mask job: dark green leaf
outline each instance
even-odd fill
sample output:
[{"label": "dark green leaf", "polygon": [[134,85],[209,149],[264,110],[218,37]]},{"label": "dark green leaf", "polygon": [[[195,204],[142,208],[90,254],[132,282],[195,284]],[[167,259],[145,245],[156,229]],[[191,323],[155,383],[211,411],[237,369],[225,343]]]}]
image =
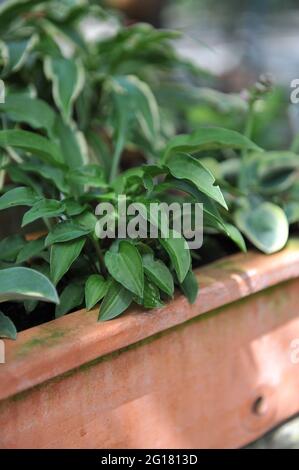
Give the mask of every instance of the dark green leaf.
[{"label": "dark green leaf", "polygon": [[185,239],[179,234],[173,231],[169,231],[169,238],[160,238],[159,240],[161,244],[169,256],[178,277],[180,283],[182,283],[184,280],[190,267],[191,262],[191,258],[189,248],[187,243]]},{"label": "dark green leaf", "polygon": [[39,198],[36,194],[31,188],[23,187],[19,187],[8,191],[2,196],[0,198],[0,210],[12,207],[19,206],[32,206],[36,203]]},{"label": "dark green leaf", "polygon": [[196,300],[199,288],[197,279],[195,275],[191,269],[187,274],[184,280],[181,284],[181,288],[184,294],[187,298],[189,302],[189,303],[193,304]]},{"label": "dark green leaf", "polygon": [[19,252],[16,261],[17,264],[23,263],[39,255],[44,249],[44,245],[45,239],[46,238],[43,237],[27,242]]},{"label": "dark green leaf", "polygon": [[174,289],[174,285],[173,278],[171,273],[165,264],[160,260],[155,260],[151,254],[147,254],[142,257],[145,275],[164,292],[169,296],[173,296]]},{"label": "dark green leaf", "polygon": [[133,298],[133,294],[115,281],[113,279],[110,283],[108,290],[101,305],[100,310],[99,320],[102,321],[110,320],[118,316],[122,313],[128,308],[131,303]]},{"label": "dark green leaf", "polygon": [[58,282],[68,270],[73,263],[79,256],[82,250],[86,240],[82,238],[62,243],[55,244],[51,246],[50,266],[51,278],[56,286]]},{"label": "dark green leaf", "polygon": [[82,228],[82,227],[74,223],[68,221],[64,221],[54,226],[54,227],[50,232],[47,237],[45,241],[45,245],[47,246],[51,245],[55,243],[59,243],[68,241],[76,239],[84,236],[90,233],[90,230]]},{"label": "dark green leaf", "polygon": [[140,297],[143,297],[144,280],[144,276],[141,256],[140,255],[137,249],[132,243],[125,241],[121,241],[119,244],[119,251],[115,253],[111,251],[106,252],[105,261],[107,268],[112,277],[134,294]]},{"label": "dark green leaf", "polygon": [[85,293],[86,307],[88,311],[95,306],[105,295],[108,289],[108,283],[102,276],[97,274],[92,274],[88,279],[85,285]]},{"label": "dark green leaf", "polygon": [[4,130],[0,131],[0,147],[4,148],[8,146],[19,148],[23,150],[39,157],[45,161],[53,164],[57,164],[62,163],[63,160],[59,149],[57,145],[44,137],[32,132],[16,129],[11,130]]},{"label": "dark green leaf", "polygon": [[73,282],[65,288],[60,296],[60,304],[56,306],[55,313],[55,317],[58,318],[66,314],[75,308],[81,306],[84,296],[84,289],[83,285],[77,282]]},{"label": "dark green leaf", "polygon": [[186,154],[176,154],[167,162],[167,166],[174,177],[180,179],[189,181],[195,185],[197,189],[219,203],[225,208],[227,208],[227,206],[219,186],[214,186],[215,179],[211,173],[200,162],[200,161]]},{"label": "dark green leaf", "polygon": [[179,135],[170,140],[165,151],[165,159],[173,153],[184,152],[193,153],[204,150],[209,150],[229,148],[238,149],[259,150],[259,147],[246,137],[243,135],[235,131],[227,129],[214,127],[203,128],[189,135]]}]

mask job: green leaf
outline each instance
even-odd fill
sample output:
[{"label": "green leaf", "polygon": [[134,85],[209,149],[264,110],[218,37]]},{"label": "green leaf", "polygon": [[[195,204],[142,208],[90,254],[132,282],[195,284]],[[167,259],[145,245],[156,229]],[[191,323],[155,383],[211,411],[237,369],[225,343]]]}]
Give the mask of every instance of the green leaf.
[{"label": "green leaf", "polygon": [[179,234],[175,232],[170,230],[169,233],[169,238],[160,238],[159,240],[162,246],[168,254],[171,261],[178,277],[180,284],[184,281],[191,264],[191,258],[189,248],[187,243],[185,239]]},{"label": "green leaf", "polygon": [[175,154],[167,163],[170,173],[176,178],[189,181],[195,185],[197,189],[211,198],[227,209],[227,206],[219,186],[214,186],[215,180],[213,175],[201,164],[199,160],[185,154]]},{"label": "green leaf", "polygon": [[68,270],[73,263],[79,256],[84,246],[86,239],[82,238],[62,243],[55,244],[51,246],[50,264],[50,268],[51,278],[56,285],[63,276]]},{"label": "green leaf", "polygon": [[268,202],[264,202],[257,206],[249,206],[238,209],[235,214],[235,220],[238,227],[256,247],[265,253],[269,254],[278,251],[284,247],[288,239],[289,231],[288,221],[286,215],[280,207]]},{"label": "green leaf", "polygon": [[15,21],[21,17],[23,13],[25,13],[35,5],[41,2],[39,0],[8,0],[1,3],[0,8],[0,25],[1,33],[5,31],[11,26],[11,23]]},{"label": "green leaf", "polygon": [[61,57],[50,57],[50,56],[45,59],[44,67],[45,75],[52,83],[52,92],[55,103],[60,110],[64,118],[65,122],[69,122],[72,115],[73,105],[84,85],[84,70],[82,65],[72,59],[68,59]]},{"label": "green leaf", "polygon": [[222,128],[212,127],[210,128],[203,128],[189,135],[179,135],[170,140],[166,148],[164,155],[165,160],[172,153],[184,152],[193,153],[205,150],[211,150],[229,148],[235,149],[260,150],[259,147],[246,137],[243,135],[235,131]]},{"label": "green leaf", "polygon": [[106,294],[108,289],[108,283],[102,276],[97,274],[92,274],[87,280],[85,286],[85,293],[86,307],[88,311],[95,306]]},{"label": "green leaf", "polygon": [[109,285],[108,290],[101,305],[100,310],[99,321],[105,321],[110,320],[118,316],[126,310],[132,302],[133,298],[133,294],[117,282],[112,280]]},{"label": "green leaf", "polygon": [[13,130],[4,130],[0,131],[0,147],[4,148],[8,146],[19,148],[25,151],[37,156],[46,162],[59,165],[63,160],[59,149],[55,143],[49,140],[44,137],[29,131],[15,129]]},{"label": "green leaf", "polygon": [[75,308],[81,306],[84,298],[84,289],[83,285],[77,282],[73,282],[67,286],[62,292],[60,296],[60,304],[56,306],[55,311],[55,318],[58,318],[66,314]]},{"label": "green leaf", "polygon": [[46,238],[43,237],[27,242],[19,252],[16,261],[17,264],[23,263],[37,256],[43,251],[45,247],[44,246],[45,239]]},{"label": "green leaf", "polygon": [[141,256],[140,255],[136,247],[131,243],[127,241],[121,241],[119,244],[119,251],[117,252],[107,251],[105,255],[105,262],[108,270],[112,277],[134,294],[140,297],[143,297],[144,281],[144,276]]},{"label": "green leaf", "polygon": [[239,247],[241,251],[246,252],[247,250],[244,238],[243,237],[239,230],[233,225],[228,223],[224,223],[225,227],[225,231],[228,237]]},{"label": "green leaf", "polygon": [[36,203],[39,198],[36,194],[31,188],[23,187],[19,187],[8,191],[2,196],[0,198],[0,210],[6,209],[11,207],[22,206],[32,206]]},{"label": "green leaf", "polygon": [[7,74],[9,72],[15,72],[22,68],[27,59],[29,54],[38,42],[38,35],[32,35],[28,38],[15,41],[10,41],[6,43],[8,54],[8,63],[4,70],[4,74]]},{"label": "green leaf", "polygon": [[83,213],[86,209],[86,205],[80,204],[74,200],[72,199],[67,199],[67,198],[63,200],[65,207],[66,214],[70,217],[72,217]]},{"label": "green leaf", "polygon": [[15,234],[1,240],[0,243],[0,259],[1,261],[10,262],[15,262],[17,256],[20,251],[25,244],[26,243],[24,239],[21,235]]},{"label": "green leaf", "polygon": [[53,285],[46,276],[32,269],[20,267],[16,267],[0,270],[0,302],[30,299],[42,300],[48,302],[59,303],[58,295]]},{"label": "green leaf", "polygon": [[64,221],[54,226],[54,227],[50,232],[47,237],[45,241],[45,246],[51,245],[55,243],[60,243],[76,239],[84,236],[89,234],[90,230],[82,228],[82,227],[72,222]]},{"label": "green leaf", "polygon": [[142,258],[145,275],[164,292],[168,295],[172,297],[174,292],[174,285],[173,278],[171,273],[165,264],[160,260],[155,260],[151,254],[145,254]]},{"label": "green leaf", "polygon": [[132,75],[125,76],[114,77],[112,83],[112,87],[114,94],[114,99],[117,106],[117,113],[125,113],[127,119],[134,117],[137,121],[146,138],[150,140],[156,138],[159,127],[159,112],[156,100],[151,90],[148,85],[137,77]]},{"label": "green leaf", "polygon": [[70,124],[65,123],[60,116],[55,120],[54,132],[59,142],[64,161],[69,168],[73,168],[80,167],[88,162],[88,148],[83,133],[79,131],[74,123]]},{"label": "green leaf", "polygon": [[187,298],[189,302],[189,303],[193,304],[196,300],[198,293],[199,288],[197,279],[195,275],[191,269],[187,274],[184,280],[181,284],[181,288],[184,294]]},{"label": "green leaf", "polygon": [[6,98],[4,103],[0,105],[0,112],[4,111],[12,121],[25,123],[35,129],[45,129],[50,137],[53,135],[53,128],[55,120],[55,113],[51,107],[46,102],[39,99],[24,95],[18,94],[9,94]]},{"label": "green leaf", "polygon": [[47,218],[56,217],[62,214],[65,208],[63,202],[58,201],[49,199],[43,199],[36,202],[31,209],[24,214],[22,222],[22,227],[27,225],[40,218]]},{"label": "green leaf", "polygon": [[163,307],[163,302],[161,302],[159,289],[157,288],[155,284],[146,279],[145,280],[144,290],[143,303],[144,307],[152,309],[153,308],[159,308]]},{"label": "green leaf", "polygon": [[26,162],[22,163],[22,170],[28,175],[30,173],[34,173],[40,176],[44,179],[49,181],[56,186],[59,191],[66,194],[69,193],[70,189],[68,185],[65,180],[65,175],[66,171],[64,171],[60,168],[35,160],[37,159],[32,158],[30,162]]},{"label": "green leaf", "polygon": [[7,338],[15,340],[17,336],[17,332],[16,328],[14,324],[10,319],[10,318],[0,311],[0,338]]},{"label": "green leaf", "polygon": [[91,187],[100,188],[104,188],[108,185],[105,183],[103,169],[97,165],[86,165],[72,170],[68,174],[68,179],[70,184],[77,185],[87,185]]}]

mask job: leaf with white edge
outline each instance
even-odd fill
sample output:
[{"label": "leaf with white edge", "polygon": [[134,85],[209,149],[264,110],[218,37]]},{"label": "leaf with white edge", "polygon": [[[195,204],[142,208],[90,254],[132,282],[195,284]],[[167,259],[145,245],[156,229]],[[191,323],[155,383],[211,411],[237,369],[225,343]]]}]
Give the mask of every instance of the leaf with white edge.
[{"label": "leaf with white edge", "polygon": [[145,275],[156,285],[164,292],[172,298],[174,291],[174,285],[173,278],[171,273],[165,264],[160,260],[155,260],[151,254],[145,254],[142,258]]},{"label": "leaf with white edge", "polygon": [[5,103],[1,104],[0,108],[0,112],[5,112],[11,121],[25,123],[35,129],[45,129],[50,138],[53,134],[53,129],[56,116],[53,110],[45,101],[21,94],[8,94],[5,99]]},{"label": "leaf with white edge", "polygon": [[144,281],[144,274],[143,270],[142,259],[136,247],[131,243],[127,241],[121,241],[119,244],[119,251],[117,252],[107,251],[105,255],[105,262],[110,275],[117,281],[134,294],[140,297],[143,297]]},{"label": "leaf with white edge", "polygon": [[8,0],[4,2],[1,2],[0,7],[0,25],[1,33],[5,31],[11,26],[11,23],[15,21],[30,9],[40,2],[40,0]]},{"label": "leaf with white edge", "polygon": [[171,154],[181,152],[193,153],[205,150],[211,150],[227,148],[259,151],[261,149],[249,139],[243,135],[233,130],[223,128],[211,127],[209,128],[202,128],[189,135],[179,135],[170,140],[165,150],[164,157],[165,159],[171,156]]},{"label": "leaf with white edge", "polygon": [[65,208],[63,202],[55,200],[47,199],[43,199],[38,201],[24,214],[22,222],[22,228],[30,223],[31,223],[40,218],[47,218],[56,217],[60,215],[64,212]]},{"label": "leaf with white edge", "polygon": [[181,288],[184,294],[187,298],[190,304],[193,304],[196,300],[198,293],[199,288],[197,279],[195,275],[191,269],[187,274],[184,280],[181,284]]},{"label": "leaf with white edge", "polygon": [[114,78],[112,84],[112,88],[114,92],[114,98],[119,112],[124,113],[129,117],[129,113],[136,118],[144,134],[147,139],[155,139],[159,128],[159,112],[156,100],[151,90],[147,84],[139,79],[137,76],[129,75],[125,76],[119,76]]},{"label": "leaf with white edge", "polygon": [[53,244],[51,248],[50,263],[50,268],[51,278],[56,285],[63,276],[68,270],[73,263],[79,256],[84,246],[85,242],[85,238],[78,239],[62,243]]},{"label": "leaf with white edge", "polygon": [[90,230],[82,228],[81,226],[69,221],[64,221],[54,226],[54,227],[49,233],[45,241],[45,246],[49,246],[55,243],[60,243],[72,240],[88,235],[90,232]]},{"label": "leaf with white edge", "polygon": [[105,280],[103,276],[96,274],[92,274],[87,280],[85,286],[85,293],[86,307],[88,311],[95,306],[106,294],[108,289],[109,283]]},{"label": "leaf with white edge", "polygon": [[10,262],[15,262],[16,258],[18,254],[25,244],[26,242],[24,238],[20,235],[19,234],[15,234],[5,238],[0,241],[0,259],[1,261]]},{"label": "leaf with white edge", "polygon": [[145,279],[144,291],[143,302],[144,307],[150,309],[159,308],[163,307],[163,303],[160,298],[160,293],[158,287],[153,283],[147,279]]},{"label": "leaf with white edge", "polygon": [[83,133],[79,131],[76,127],[75,123],[69,124],[65,123],[60,116],[55,120],[54,131],[55,135],[58,139],[65,164],[70,168],[74,168],[79,167],[88,163],[89,159],[88,152],[88,147]]},{"label": "leaf with white edge", "polygon": [[41,300],[46,302],[59,303],[58,295],[55,288],[46,276],[32,269],[21,267],[14,267],[0,270],[0,302],[24,300],[29,299]]},{"label": "leaf with white edge", "polygon": [[55,311],[55,318],[58,318],[66,314],[72,310],[78,307],[82,304],[84,297],[84,288],[82,284],[78,282],[73,282],[67,286],[62,292],[60,296],[60,304],[56,306]]},{"label": "leaf with white edge", "polygon": [[191,264],[191,258],[189,248],[187,243],[185,239],[179,234],[175,232],[170,230],[168,238],[160,238],[159,240],[162,246],[167,253],[172,263],[175,270],[180,283],[184,281]]},{"label": "leaf with white edge", "polygon": [[129,306],[132,302],[133,298],[133,294],[113,279],[109,284],[108,290],[101,304],[99,317],[99,321],[105,321],[110,320],[118,316],[124,312]]},{"label": "leaf with white edge", "polygon": [[8,61],[7,66],[4,70],[4,74],[7,74],[9,72],[15,72],[21,69],[27,59],[29,54],[38,42],[38,35],[32,35],[28,38],[16,41],[12,41],[6,42],[6,45],[8,53]]},{"label": "leaf with white edge", "polygon": [[283,210],[277,205],[268,202],[264,202],[255,207],[250,207],[250,206],[238,209],[235,214],[235,221],[238,227],[244,234],[255,246],[266,254],[270,254],[278,251],[284,247],[288,239],[289,231],[289,226],[287,218]]},{"label": "leaf with white edge", "polygon": [[0,210],[2,210],[13,207],[20,206],[33,206],[40,198],[31,188],[23,187],[19,187],[10,190],[3,194],[0,198]]},{"label": "leaf with white edge", "polygon": [[11,319],[2,312],[0,310],[0,338],[6,338],[15,340],[17,336],[17,331],[15,326]]},{"label": "leaf with white edge", "polygon": [[189,181],[195,185],[197,189],[211,198],[227,209],[227,206],[219,186],[214,186],[215,180],[214,176],[200,163],[200,161],[186,154],[175,154],[167,163],[170,173],[176,178]]},{"label": "leaf with white edge", "polygon": [[81,63],[62,57],[52,57],[48,56],[45,60],[44,65],[45,76],[52,82],[52,92],[55,103],[60,110],[64,118],[65,122],[70,122],[72,114],[74,102],[83,88],[85,79],[84,76],[84,69]]},{"label": "leaf with white edge", "polygon": [[17,264],[23,263],[29,260],[38,256],[44,250],[45,246],[44,245],[45,239],[46,238],[43,237],[27,242],[19,252],[16,261]]},{"label": "leaf with white edge", "polygon": [[0,131],[0,147],[6,148],[7,147],[19,148],[26,152],[30,153],[37,156],[46,162],[60,166],[63,160],[59,147],[53,142],[42,136],[32,132],[18,129],[14,129],[10,130],[4,130]]}]

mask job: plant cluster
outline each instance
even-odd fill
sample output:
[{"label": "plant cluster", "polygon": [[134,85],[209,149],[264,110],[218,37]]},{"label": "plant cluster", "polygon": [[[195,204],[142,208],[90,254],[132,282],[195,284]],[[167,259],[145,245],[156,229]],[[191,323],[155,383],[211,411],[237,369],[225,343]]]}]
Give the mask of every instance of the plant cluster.
[{"label": "plant cluster", "polygon": [[[82,0],[46,1],[34,0],[26,1],[5,1],[0,7],[2,78],[5,84],[5,102],[0,105],[2,124],[0,135],[2,195],[0,199],[0,210],[22,206],[26,207],[21,226],[26,227],[37,221],[41,223],[41,232],[32,240],[20,233],[0,241],[0,274],[9,280],[10,297],[1,283],[0,301],[11,299],[24,302],[24,308],[29,313],[36,309],[40,300],[57,301],[54,285],[61,301],[55,308],[55,316],[59,317],[81,306],[91,309],[101,301],[99,320],[108,320],[120,315],[133,302],[148,308],[157,308],[174,295],[174,289],[177,285],[191,302],[195,300],[198,290],[197,280],[192,270],[192,259],[198,259],[199,254],[189,250],[183,236],[171,232],[168,238],[117,239],[112,242],[95,237],[95,206],[108,201],[115,206],[114,218],[118,220],[116,200],[120,194],[125,194],[129,202],[147,204],[154,202],[199,202],[203,204],[204,231],[208,239],[224,235],[244,251],[245,244],[239,228],[253,244],[265,252],[273,252],[284,245],[288,236],[288,222],[299,220],[296,201],[298,162],[293,152],[264,152],[250,140],[255,104],[268,87],[268,83],[261,83],[248,93],[248,121],[244,135],[231,129],[219,127],[201,127],[188,134],[176,135],[176,125],[180,109],[156,91],[158,82],[165,91],[178,70],[194,77],[202,73],[178,57],[172,43],[176,33],[157,30],[147,25],[123,26],[120,21],[92,2]],[[114,27],[111,37],[88,37],[89,24],[94,21]],[[13,337],[16,333],[8,318],[3,313],[0,318],[2,335]],[[184,82],[176,79],[176,89],[184,90]],[[20,278],[25,269],[31,286]],[[21,279],[21,291],[11,289]],[[138,163],[131,162],[132,153],[138,156]],[[39,276],[48,286],[41,285],[34,276]]]}]

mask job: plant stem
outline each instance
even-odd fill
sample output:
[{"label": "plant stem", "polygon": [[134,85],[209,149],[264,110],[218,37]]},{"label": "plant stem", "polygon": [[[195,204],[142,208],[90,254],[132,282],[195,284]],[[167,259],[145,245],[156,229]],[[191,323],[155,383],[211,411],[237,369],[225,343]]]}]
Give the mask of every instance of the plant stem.
[{"label": "plant stem", "polygon": [[101,270],[101,272],[106,279],[107,276],[107,270],[105,265],[104,256],[100,246],[97,240],[96,240],[92,237],[91,239],[97,255],[99,262]]},{"label": "plant stem", "polygon": [[[239,177],[239,189],[244,192],[246,185],[246,170],[247,170],[246,166],[248,154],[248,150],[244,149],[241,153],[241,165]],[[255,102],[253,99],[249,104],[248,116],[247,117],[244,133],[245,136],[250,139],[252,135],[254,119],[254,106]]]}]

